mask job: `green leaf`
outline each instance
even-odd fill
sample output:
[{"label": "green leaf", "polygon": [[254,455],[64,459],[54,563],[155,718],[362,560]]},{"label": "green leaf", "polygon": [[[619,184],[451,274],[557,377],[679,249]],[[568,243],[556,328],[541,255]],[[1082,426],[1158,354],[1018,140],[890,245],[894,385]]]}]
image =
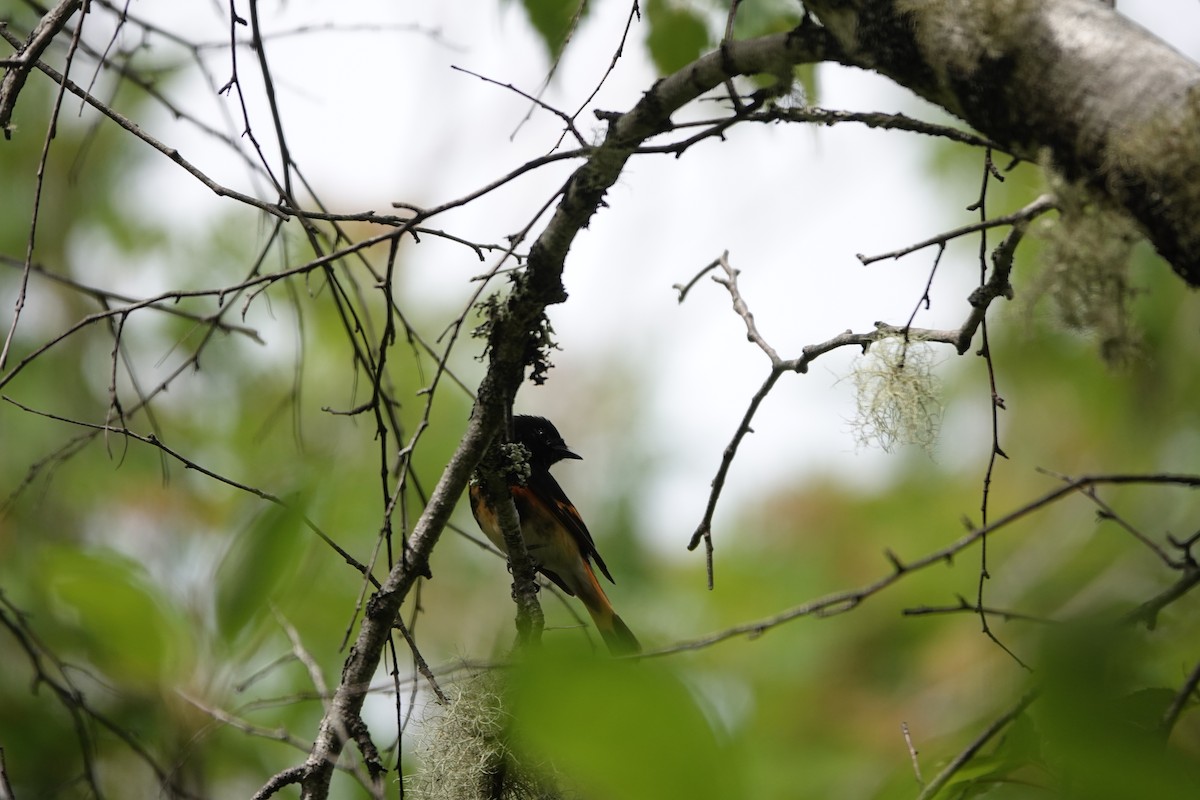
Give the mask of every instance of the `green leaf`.
[{"label": "green leaf", "polygon": [[796,81],[800,84],[803,94],[804,102],[809,105],[819,105],[819,64],[802,64],[796,66],[793,71]]},{"label": "green leaf", "polygon": [[693,799],[739,797],[735,759],[718,740],[707,719],[680,677],[658,662],[616,662],[589,654],[570,654],[546,646],[513,671],[508,706],[513,716],[514,743],[518,751],[548,762],[588,790],[588,796],[656,800],[669,796]]},{"label": "green leaf", "polygon": [[531,23],[545,45],[552,61],[558,59],[577,26],[588,11],[588,4],[582,0],[522,0],[522,4]]},{"label": "green leaf", "polygon": [[744,0],[739,5],[734,27],[734,37],[738,39],[747,39],[790,30],[798,25],[801,19],[799,4],[792,0]]},{"label": "green leaf", "polygon": [[219,633],[231,644],[254,622],[251,632],[269,619],[269,603],[284,577],[294,573],[297,560],[303,550],[302,512],[296,505],[296,497],[285,507],[271,505],[260,514],[249,528],[237,535],[217,570],[216,615]]},{"label": "green leaf", "polygon": [[88,659],[113,680],[133,684],[158,682],[170,658],[178,657],[181,644],[176,623],[167,613],[172,607],[168,599],[154,589],[140,565],[110,551],[91,552],[62,546],[48,550],[41,566],[42,576],[57,618],[68,623],[63,634],[85,653]]},{"label": "green leaf", "polygon": [[711,48],[711,41],[706,23],[703,16],[670,0],[649,0],[645,7],[645,15],[648,26],[646,43],[652,59],[659,72],[663,74],[671,73],[694,61],[704,52]]},{"label": "green leaf", "polygon": [[1146,688],[1134,691],[1120,698],[1115,707],[1116,715],[1121,722],[1137,730],[1157,736],[1161,734],[1161,725],[1167,710],[1175,700],[1177,691],[1171,688]]}]

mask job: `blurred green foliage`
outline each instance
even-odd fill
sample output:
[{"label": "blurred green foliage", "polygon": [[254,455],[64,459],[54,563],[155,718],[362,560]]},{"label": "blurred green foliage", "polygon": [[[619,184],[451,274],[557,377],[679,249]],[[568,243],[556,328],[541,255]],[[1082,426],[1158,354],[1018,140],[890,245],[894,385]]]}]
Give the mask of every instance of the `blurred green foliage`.
[{"label": "blurred green foliage", "polygon": [[518,752],[531,752],[555,765],[579,792],[588,796],[637,799],[671,796],[718,798],[734,795],[741,784],[738,755],[716,733],[687,684],[685,672],[661,662],[609,662],[565,640],[552,640],[543,648],[529,654],[511,673],[507,708],[512,717],[511,737]]},{"label": "blurred green foliage", "polygon": [[588,13],[590,4],[579,0],[521,0],[524,10],[531,25],[542,41],[546,48],[549,58],[553,61],[557,60],[576,29]]},{"label": "blurred green foliage", "polygon": [[[231,328],[213,330],[205,320],[215,311],[212,298],[185,299],[132,313],[119,332],[124,359],[113,365],[117,320],[96,322],[21,365],[36,350],[109,302],[52,277],[144,298],[147,268],[179,286],[210,288],[240,281],[268,234],[253,214],[235,213],[198,232],[156,230],[126,208],[118,190],[125,176],[156,156],[110,126],[90,127],[64,115],[45,170],[34,271],[6,373],[19,367],[2,392],[26,406],[91,425],[111,425],[154,436],[199,467],[280,498],[283,507],[202,474],[142,442],[29,413],[7,402],[0,404],[0,598],[0,743],[17,797],[92,797],[88,773],[109,797],[160,796],[159,781],[135,750],[140,747],[177,788],[193,792],[248,795],[302,752],[215,722],[215,708],[242,715],[250,726],[310,737],[321,715],[321,701],[287,633],[294,630],[306,657],[333,683],[345,658],[338,645],[354,624],[365,579],[308,530],[305,516],[360,561],[387,572],[386,547],[377,553],[382,486],[395,487],[395,477],[382,473],[376,421],[368,415],[335,415],[319,409],[350,410],[371,396],[371,376],[350,367],[345,326],[327,276],[318,272],[300,284],[226,296],[222,323],[258,332],[262,343]],[[0,294],[11,311],[18,291],[49,94],[44,81],[34,80],[20,99],[20,133],[0,148],[3,201],[12,207],[0,220]],[[393,514],[394,555],[465,424],[470,398],[443,390],[413,461],[414,474]],[[424,414],[431,365],[402,334],[389,355],[389,378],[402,401],[395,411],[408,437]],[[383,306],[373,289],[357,311],[381,326]],[[304,242],[291,241],[286,256],[275,250],[267,259],[303,258]],[[136,116],[138,99],[127,99],[121,109]],[[121,412],[111,403],[114,372]]]},{"label": "blurred green foliage", "polygon": [[656,68],[663,74],[674,72],[694,60],[712,46],[707,24],[703,16],[686,6],[666,0],[646,0],[645,9],[647,25],[646,46]]}]

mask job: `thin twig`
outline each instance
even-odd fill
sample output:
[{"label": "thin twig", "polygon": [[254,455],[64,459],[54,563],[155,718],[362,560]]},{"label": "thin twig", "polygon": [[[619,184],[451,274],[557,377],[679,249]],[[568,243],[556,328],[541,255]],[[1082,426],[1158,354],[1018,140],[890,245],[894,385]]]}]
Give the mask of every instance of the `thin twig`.
[{"label": "thin twig", "polygon": [[[250,327],[227,322],[212,315],[204,315],[182,309],[177,306],[178,298],[171,297],[144,307],[183,319],[202,324],[212,324],[224,332],[242,335],[261,345],[266,343],[256,329]],[[65,276],[50,271],[40,264],[32,263],[30,269],[30,274],[39,276],[102,302],[125,304],[136,304],[140,302],[132,296],[82,283]],[[22,261],[0,253],[0,263],[16,269],[22,269]]]},{"label": "thin twig", "polygon": [[723,286],[729,291],[735,312],[741,317],[747,328],[747,339],[757,345],[770,359],[772,366],[778,365],[781,361],[777,352],[766,342],[757,329],[754,318],[740,292],[737,281],[739,271],[734,269],[729,262],[727,250],[717,261],[719,266],[726,273],[724,278],[716,276],[712,280]]},{"label": "thin twig", "polygon": [[483,81],[508,90],[528,100],[535,105],[553,114],[563,120],[566,130],[570,132],[580,147],[585,149],[589,146],[587,141],[575,126],[574,120],[571,116],[536,97],[525,92],[510,83],[503,83],[463,67],[451,64],[451,69],[473,76]]},{"label": "thin twig", "polygon": [[[552,62],[539,91],[539,95],[549,87],[561,63],[562,58],[575,33],[585,11],[588,0],[578,0],[577,4],[562,41],[553,56]],[[523,119],[519,122],[510,135],[510,140],[514,139],[520,130],[532,117],[533,111],[536,106],[531,104],[530,108]]]},{"label": "thin twig", "polygon": [[[681,305],[690,291],[700,280],[704,275],[720,266],[720,258],[714,260],[702,268],[685,284],[675,284],[671,287],[679,293],[677,300]],[[727,257],[729,251],[725,251],[722,257]]]},{"label": "thin twig", "polygon": [[946,783],[976,755],[980,749],[1020,716],[1038,697],[1038,693],[1034,691],[1025,695],[1007,711],[995,720],[986,728],[962,751],[936,775],[918,796],[917,800],[932,800]]},{"label": "thin twig", "polygon": [[909,342],[907,331],[910,330],[915,319],[922,307],[929,311],[932,303],[931,291],[933,282],[947,245],[941,244],[932,265],[921,297],[916,304],[904,328],[906,332],[904,338],[905,344]]},{"label": "thin twig", "polygon": [[[1189,566],[1187,549],[1184,550],[1184,558],[1177,560],[1171,557],[1162,546],[1155,542],[1146,534],[1139,530],[1117,513],[1108,503],[1101,499],[1094,489],[1089,488],[1080,492],[1099,508],[1099,518],[1113,521],[1151,551],[1159,560],[1172,569],[1183,570]],[[1060,474],[1041,468],[1039,471],[1063,480],[1069,480],[1068,476]]]},{"label": "thin twig", "polygon": [[[26,252],[12,320],[0,352],[0,371],[5,368],[25,302],[36,242],[45,175],[51,144],[56,135],[58,120],[64,98],[65,77],[56,93],[37,166],[30,222],[26,239]],[[35,30],[25,54],[30,58],[26,64],[9,69],[0,83],[0,127],[8,139],[10,134],[8,121],[18,93],[25,81],[30,66],[79,6],[78,0],[64,0],[45,15]],[[85,14],[81,14],[72,37],[64,65],[65,73],[70,71],[81,37]]]},{"label": "thin twig", "polygon": [[7,773],[7,766],[5,758],[4,746],[0,746],[0,800],[17,800]]},{"label": "thin twig", "polygon": [[271,729],[255,725],[244,720],[217,707],[213,706],[182,690],[176,690],[176,694],[185,701],[211,718],[218,723],[238,730],[248,735],[280,742],[303,752],[309,748],[309,744],[281,727]]},{"label": "thin twig", "polygon": [[[706,648],[729,639],[743,636],[756,637],[773,628],[798,618],[811,616],[824,617],[837,615],[855,609],[866,600],[907,576],[939,563],[949,563],[956,555],[972,546],[983,537],[1001,529],[1087,486],[1096,485],[1166,485],[1200,488],[1200,475],[1168,473],[1145,474],[1105,474],[1080,476],[1067,485],[1060,486],[1005,515],[986,526],[973,529],[951,544],[906,563],[894,555],[887,558],[891,571],[876,580],[856,588],[828,594],[768,617],[734,626],[711,634],[646,653],[647,658]],[[1155,614],[1200,582],[1200,569],[1195,569],[1165,592],[1127,615],[1128,619],[1140,621]]]},{"label": "thin twig", "polygon": [[927,247],[943,244],[957,238],[993,228],[1010,226],[1029,221],[1046,212],[1056,208],[1054,200],[1048,195],[1042,195],[1024,208],[1004,216],[991,218],[957,228],[897,250],[870,256],[858,254],[857,258],[865,265],[882,260],[899,258]]},{"label": "thin twig", "polygon": [[[999,412],[1006,407],[998,391],[995,364],[989,341],[986,314],[988,303],[983,303],[979,319],[981,346],[979,353],[985,360],[990,390],[990,419],[991,445],[986,469],[982,480],[981,503],[981,524],[986,527],[988,521],[990,488],[998,458],[1009,458],[1000,445]],[[980,542],[980,566],[977,588],[976,606],[982,631],[988,638],[1028,672],[1032,669],[991,630],[984,601],[985,585],[990,576],[988,565],[987,536]],[[987,193],[992,176],[1002,181],[1003,177],[996,171],[992,159],[992,152],[990,148],[985,150],[979,199],[968,208],[978,210],[982,224],[988,221],[986,207]],[[979,286],[973,294],[973,298],[988,287],[987,272],[987,228],[980,228],[978,255],[979,269]],[[993,291],[1012,292],[1008,287],[1008,272],[1002,270],[1000,261],[993,269]],[[1018,225],[1028,224],[1029,216],[1013,223],[1015,232]],[[1043,202],[1041,196],[1022,212]],[[1006,260],[1011,269],[1011,252]],[[1019,237],[1010,245],[1014,250]],[[980,308],[972,303],[977,312]]]},{"label": "thin twig", "polygon": [[[604,73],[591,92],[570,117],[572,124],[583,111],[594,99],[609,78],[623,54],[629,34],[635,19],[641,20],[639,4],[639,0],[632,0],[630,11],[626,20],[620,41]],[[563,139],[567,132],[565,128],[554,149],[561,145]]]},{"label": "thin twig", "polygon": [[970,613],[976,615],[984,614],[1000,618],[1005,621],[1022,621],[1048,625],[1058,623],[1054,619],[1042,617],[1000,608],[988,607],[980,609],[976,604],[968,603],[964,597],[958,596],[958,605],[932,606],[925,605],[903,609],[901,613],[905,616],[926,616],[962,613]]},{"label": "thin twig", "polygon": [[285,632],[292,646],[292,654],[305,668],[317,694],[322,697],[326,697],[329,693],[320,666],[304,646],[299,633],[273,604],[272,611],[277,621]]},{"label": "thin twig", "polygon": [[[754,395],[731,441],[724,451],[722,460],[712,484],[704,515],[689,541],[688,550],[694,550],[702,540],[706,543],[706,567],[709,589],[713,586],[712,543],[712,519],[730,467],[743,437],[751,431],[750,424],[760,404],[784,372],[806,373],[810,362],[824,353],[845,346],[860,346],[864,352],[875,341],[892,336],[902,337],[906,342],[917,340],[952,344],[961,356],[967,351],[976,331],[986,323],[986,312],[994,298],[1013,296],[1009,280],[1013,253],[1029,221],[1054,205],[1051,197],[1043,196],[1003,220],[1014,229],[996,252],[991,279],[983,280],[969,298],[971,312],[958,330],[933,330],[911,328],[916,311],[901,328],[877,321],[875,332],[858,334],[848,331],[822,343],[804,347],[800,359],[783,360],[758,332],[749,308],[741,296],[736,283],[737,272],[729,264],[727,251],[697,272],[686,285],[675,284],[681,303],[702,276],[719,267],[725,271],[726,278],[713,278],[730,292],[735,310],[747,325],[747,337],[767,354],[771,362],[771,371],[761,387]],[[930,244],[940,244],[938,261],[948,238],[987,228],[975,224],[910,249],[908,253]],[[994,373],[990,373],[993,385],[993,410],[1004,405],[994,388]],[[997,441],[993,441],[993,457],[1003,455]],[[923,299],[927,303],[930,289],[928,284]],[[937,265],[936,261],[929,279],[930,285]]]},{"label": "thin twig", "polygon": [[1,399],[29,413],[73,425],[98,431],[114,433],[155,447],[183,464],[185,468],[196,471],[219,482],[253,495],[284,509],[299,513],[299,517],[306,527],[329,546],[350,565],[378,586],[377,582],[368,569],[337,543],[306,515],[277,496],[250,485],[241,483],[211,470],[184,456],[167,445],[155,435],[140,435],[128,429],[90,423],[61,416],[29,407],[5,395],[0,395]]},{"label": "thin twig", "polygon": [[774,104],[746,117],[746,121],[771,123],[782,121],[786,122],[813,123],[829,126],[844,123],[859,123],[871,128],[918,133],[976,147],[1006,151],[999,143],[979,135],[947,126],[931,123],[902,114],[893,114],[878,112],[854,112],[825,109],[813,106],[801,107],[780,107]]},{"label": "thin twig", "polygon": [[25,613],[18,609],[0,590],[0,626],[8,630],[29,662],[36,685],[48,686],[70,717],[80,748],[83,763],[84,779],[93,795],[98,798],[104,797],[97,775],[94,735],[89,720],[93,721],[114,735],[151,769],[162,787],[173,796],[192,799],[198,797],[178,784],[173,772],[160,765],[153,754],[132,734],[90,704],[81,690],[75,685],[70,676],[71,668],[53,653],[28,625]]},{"label": "thin twig", "polygon": [[[258,208],[277,217],[286,218],[288,214],[276,204],[268,203],[219,184],[186,159],[174,148],[168,146],[146,132],[140,127],[121,114],[97,99],[53,68],[40,61],[36,65],[38,69],[109,118],[126,131],[166,156],[198,180],[218,196],[229,197],[251,206]],[[0,35],[16,47],[20,41],[0,27]]]},{"label": "thin twig", "polygon": [[909,753],[916,781],[919,787],[924,788],[925,784],[921,773],[918,755],[918,751],[913,742],[907,721],[901,721],[901,730],[907,749]]},{"label": "thin twig", "polygon": [[[734,40],[733,31],[736,18],[742,0],[730,0],[730,6],[726,18],[726,22],[723,37],[718,46],[722,51]],[[727,96],[736,114],[740,114],[744,109],[733,82],[733,76],[728,76],[724,83],[727,92]]]},{"label": "thin twig", "polygon": [[399,630],[409,646],[417,670],[443,705],[448,704],[449,698],[441,688],[435,675],[418,649],[409,629],[402,620],[398,619],[396,625],[397,630]]},{"label": "thin twig", "polygon": [[1200,685],[1200,661],[1192,670],[1167,709],[1160,724],[1160,730],[1165,738],[1169,737],[1178,720]]},{"label": "thin twig", "polygon": [[1165,608],[1187,594],[1200,583],[1200,567],[1189,565],[1182,575],[1176,581],[1153,598],[1143,603],[1124,617],[1125,621],[1145,624],[1148,629],[1152,630],[1156,628],[1158,615]]}]

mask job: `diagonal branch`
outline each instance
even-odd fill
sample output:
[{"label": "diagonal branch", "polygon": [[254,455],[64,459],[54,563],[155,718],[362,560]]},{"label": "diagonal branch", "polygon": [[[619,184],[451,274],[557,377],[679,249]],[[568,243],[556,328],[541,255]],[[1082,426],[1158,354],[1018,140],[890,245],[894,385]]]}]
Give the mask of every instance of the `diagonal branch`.
[{"label": "diagonal branch", "polygon": [[832,42],[824,30],[809,20],[790,32],[731,44],[718,53],[711,53],[654,85],[631,110],[611,123],[606,138],[570,178],[551,219],[530,249],[524,270],[512,273],[512,291],[491,316],[487,346],[488,367],[463,438],[443,472],[409,538],[409,546],[370,601],[333,698],[318,731],[312,751],[303,767],[302,798],[327,798],[332,771],[344,745],[347,724],[359,715],[366,693],[401,605],[419,576],[429,575],[429,557],[470,477],[486,448],[499,432],[528,366],[537,358],[536,348],[531,348],[531,335],[541,330],[546,306],[567,300],[561,281],[565,258],[575,238],[604,203],[604,195],[620,176],[628,159],[643,141],[664,127],[675,110],[718,85],[729,75],[779,71],[772,68],[828,59]]},{"label": "diagonal branch", "polygon": [[992,228],[1010,226],[1024,230],[1028,223],[1038,216],[1056,207],[1053,197],[1043,194],[1025,207],[1007,215],[989,218],[978,222],[966,225],[890,252],[869,256],[859,253],[857,257],[865,266],[885,259],[896,259],[922,249],[936,245],[944,245],[951,240]]},{"label": "diagonal branch", "polygon": [[[1002,529],[1040,509],[1082,489],[1093,486],[1139,484],[1200,488],[1200,474],[1155,473],[1151,474],[1112,474],[1080,476],[984,526],[973,529],[951,544],[911,561],[904,561],[890,551],[884,553],[892,569],[887,574],[859,587],[829,594],[768,617],[734,626],[710,635],[683,642],[646,654],[651,657],[704,648],[740,636],[756,637],[773,628],[799,618],[834,616],[854,609],[873,596],[908,576],[939,563],[947,562],[992,532]],[[1200,569],[1190,567],[1178,581],[1158,596],[1126,616],[1126,622],[1143,622],[1152,627],[1153,618],[1162,608],[1180,598],[1200,582]]]},{"label": "diagonal branch", "polygon": [[922,790],[916,800],[932,800],[953,776],[967,764],[979,751],[986,744],[1020,716],[1038,697],[1037,691],[1031,691],[1023,696],[1011,707],[979,733],[974,740],[948,763]]},{"label": "diagonal branch", "polygon": [[[293,511],[298,511],[282,498],[248,484],[241,483],[209,469],[179,453],[153,434],[145,435],[138,434],[127,428],[93,424],[34,409],[21,403],[6,395],[0,395],[1,399],[26,412],[100,432],[117,434],[152,446],[178,461],[186,467],[233,488],[246,492],[281,508]],[[339,554],[346,562],[374,584],[376,580],[370,573],[369,569],[338,544],[305,514],[300,513],[299,517],[305,526]]]}]

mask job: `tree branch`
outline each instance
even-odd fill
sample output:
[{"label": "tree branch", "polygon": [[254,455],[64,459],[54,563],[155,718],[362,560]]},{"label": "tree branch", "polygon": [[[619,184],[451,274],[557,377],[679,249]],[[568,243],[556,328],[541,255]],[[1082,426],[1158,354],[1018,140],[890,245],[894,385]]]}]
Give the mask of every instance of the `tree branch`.
[{"label": "tree branch", "polygon": [[606,192],[618,179],[628,159],[644,139],[662,129],[676,109],[721,83],[729,75],[779,71],[775,67],[828,59],[832,43],[824,30],[809,20],[790,32],[732,44],[720,53],[710,53],[684,69],[658,82],[630,111],[611,123],[607,136],[569,180],[551,219],[530,249],[524,270],[512,273],[513,290],[491,316],[487,346],[488,364],[467,429],[415,526],[403,556],[370,601],[335,694],[304,767],[302,798],[326,798],[332,771],[345,740],[346,721],[356,718],[401,604],[418,576],[428,574],[429,556],[486,448],[499,432],[527,368],[538,356],[531,349],[531,334],[540,330],[546,307],[566,300],[561,278],[566,255],[577,234],[603,204]]},{"label": "tree branch", "polygon": [[1036,699],[1038,694],[1035,690],[1023,696],[1020,700],[979,733],[973,741],[958,754],[926,785],[918,796],[916,800],[932,800],[951,778],[971,760],[984,745],[1020,716]]},{"label": "tree branch", "polygon": [[988,3],[950,2],[911,3],[904,0],[811,0],[804,7],[817,15],[840,45],[842,63],[881,73],[955,115],[1004,149],[1025,160],[1037,160],[1042,152],[1069,181],[1083,181],[1125,209],[1141,226],[1160,253],[1190,286],[1200,286],[1200,185],[1193,179],[1200,162],[1200,104],[1194,89],[1200,82],[1200,67],[1133,22],[1094,0],[1065,0],[1012,4],[1002,16]]},{"label": "tree branch", "polygon": [[1165,737],[1169,736],[1178,720],[1200,685],[1200,662],[1198,662],[1189,675],[1164,714],[1160,727]]},{"label": "tree branch", "polygon": [[[799,358],[783,360],[759,333],[752,314],[737,285],[738,272],[730,264],[727,251],[703,268],[685,284],[674,284],[681,303],[701,277],[719,267],[726,275],[712,278],[729,292],[734,309],[746,326],[748,340],[756,344],[767,356],[771,365],[768,376],[753,396],[731,440],[724,450],[719,468],[712,482],[706,509],[688,544],[688,550],[694,550],[702,540],[705,544],[708,587],[713,588],[712,537],[712,520],[730,468],[743,438],[752,431],[751,424],[760,405],[785,372],[806,373],[811,362],[823,354],[844,346],[859,346],[865,353],[871,344],[886,338],[903,338],[905,342],[920,341],[952,344],[960,356],[968,350],[977,330],[984,323],[989,305],[998,297],[1012,298],[1012,289],[1009,280],[1015,250],[1031,220],[1054,206],[1050,196],[1042,196],[1021,210],[1005,217],[998,224],[1012,225],[1010,234],[993,254],[993,268],[991,276],[972,292],[968,299],[971,310],[961,327],[953,330],[936,330],[910,327],[915,313],[903,327],[877,321],[873,332],[855,333],[849,330],[824,342],[803,347]],[[979,224],[958,229],[905,251],[909,252],[934,244],[943,244],[951,238],[983,229]],[[868,263],[886,255],[863,261]],[[905,254],[899,250],[893,257]]]},{"label": "tree branch", "polygon": [[[756,637],[773,628],[801,617],[818,616],[831,616],[853,610],[866,600],[907,576],[938,563],[947,562],[982,538],[1013,523],[1046,506],[1089,486],[1137,484],[1178,486],[1200,488],[1200,475],[1158,473],[1154,474],[1116,474],[1080,476],[984,526],[975,528],[950,545],[907,562],[890,553],[885,554],[891,567],[888,574],[857,588],[829,594],[768,617],[734,626],[712,634],[647,653],[646,657],[656,657],[684,651],[700,649],[740,636]],[[1127,615],[1126,620],[1150,622],[1159,611],[1200,583],[1200,568],[1190,568],[1183,577],[1160,595]]]},{"label": "tree branch", "polygon": [[476,475],[491,507],[496,509],[498,522],[503,534],[508,563],[512,574],[512,596],[517,608],[516,624],[517,634],[517,647],[537,646],[540,642],[544,624],[544,617],[537,595],[538,585],[535,565],[527,550],[516,509],[509,489],[507,476],[514,468],[512,447],[494,446],[481,463]]},{"label": "tree branch", "polygon": [[11,118],[19,95],[30,73],[54,38],[66,25],[70,18],[82,6],[82,0],[62,0],[45,13],[24,44],[8,39],[17,50],[17,54],[7,59],[7,70],[0,84],[0,127],[6,140],[11,139]]}]

